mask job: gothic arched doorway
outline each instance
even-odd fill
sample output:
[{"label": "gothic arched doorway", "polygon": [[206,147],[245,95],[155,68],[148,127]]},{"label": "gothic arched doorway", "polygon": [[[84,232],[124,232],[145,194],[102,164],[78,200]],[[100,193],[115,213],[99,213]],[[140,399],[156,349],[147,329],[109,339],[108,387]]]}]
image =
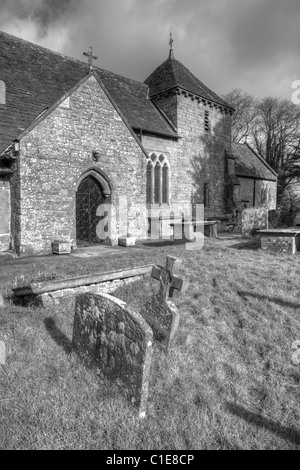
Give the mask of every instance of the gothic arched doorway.
[{"label": "gothic arched doorway", "polygon": [[104,242],[104,240],[100,240],[97,236],[96,229],[99,222],[103,217],[97,216],[97,210],[100,205],[105,203],[105,197],[100,184],[97,179],[90,175],[88,175],[79,184],[76,194],[76,222],[77,244],[98,243]]}]

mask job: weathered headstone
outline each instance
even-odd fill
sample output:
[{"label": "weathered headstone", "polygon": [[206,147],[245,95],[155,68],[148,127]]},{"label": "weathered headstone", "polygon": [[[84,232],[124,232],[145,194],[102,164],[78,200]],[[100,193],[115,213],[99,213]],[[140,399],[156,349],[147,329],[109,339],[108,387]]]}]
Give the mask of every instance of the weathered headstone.
[{"label": "weathered headstone", "polygon": [[105,293],[97,294],[87,293],[77,297],[76,301],[73,336],[73,345],[75,350],[83,359],[99,368],[106,377],[119,383],[126,395],[134,405],[138,407],[140,417],[145,417],[146,410],[152,353],[153,335],[151,329],[141,315],[135,312],[124,302]]},{"label": "weathered headstone", "polygon": [[1,292],[0,293],[0,307],[5,307],[5,305],[4,298]]},{"label": "weathered headstone", "polygon": [[300,212],[297,212],[294,217],[294,221],[293,222],[295,226],[300,226]]},{"label": "weathered headstone", "polygon": [[242,213],[242,238],[251,238],[255,235],[257,230],[261,230],[268,229],[268,209],[263,207],[259,208],[252,208],[244,209]]},{"label": "weathered headstone", "polygon": [[154,333],[154,337],[164,349],[168,349],[178,329],[179,323],[179,313],[177,308],[173,301],[169,300],[168,297],[173,297],[174,291],[182,292],[186,290],[188,286],[188,281],[183,279],[173,272],[181,265],[181,260],[171,256],[167,256],[166,267],[153,266],[152,272],[151,276],[160,281],[160,285],[159,292],[146,301],[140,312],[151,327]]}]

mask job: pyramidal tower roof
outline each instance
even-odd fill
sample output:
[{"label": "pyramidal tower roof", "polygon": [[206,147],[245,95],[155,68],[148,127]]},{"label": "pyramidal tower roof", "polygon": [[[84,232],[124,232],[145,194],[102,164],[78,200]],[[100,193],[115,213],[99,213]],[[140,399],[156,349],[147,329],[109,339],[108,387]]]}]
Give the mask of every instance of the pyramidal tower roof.
[{"label": "pyramidal tower roof", "polygon": [[150,97],[153,97],[164,92],[175,88],[179,88],[208,100],[219,104],[230,109],[234,109],[229,104],[205,85],[196,77],[180,62],[174,58],[173,50],[171,47],[168,59],[155,69],[153,73],[143,82],[148,85]]}]

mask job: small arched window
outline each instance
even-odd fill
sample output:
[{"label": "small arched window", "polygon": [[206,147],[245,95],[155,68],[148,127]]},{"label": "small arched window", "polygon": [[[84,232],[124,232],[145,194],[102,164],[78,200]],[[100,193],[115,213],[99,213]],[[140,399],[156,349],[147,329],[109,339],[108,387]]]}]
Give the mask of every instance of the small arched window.
[{"label": "small arched window", "polygon": [[166,159],[165,155],[161,154],[159,156],[154,153],[152,153],[148,160],[146,171],[146,175],[147,179],[146,184],[146,200],[148,204],[169,204],[170,198],[170,172],[169,165]]},{"label": "small arched window", "polygon": [[5,105],[6,103],[6,86],[4,82],[5,81],[0,80],[0,105]]}]

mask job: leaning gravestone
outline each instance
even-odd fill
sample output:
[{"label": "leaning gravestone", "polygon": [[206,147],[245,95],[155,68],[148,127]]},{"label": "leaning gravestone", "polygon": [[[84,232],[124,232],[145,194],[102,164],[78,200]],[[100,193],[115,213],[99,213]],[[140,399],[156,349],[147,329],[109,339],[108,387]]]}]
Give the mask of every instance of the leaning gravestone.
[{"label": "leaning gravestone", "polygon": [[268,209],[263,207],[261,208],[252,208],[244,209],[242,213],[242,238],[251,238],[256,235],[256,230],[261,230],[268,229]]},{"label": "leaning gravestone", "polygon": [[167,256],[166,267],[153,266],[152,272],[151,276],[160,282],[159,292],[146,301],[140,312],[152,329],[154,334],[154,337],[162,348],[167,350],[172,342],[178,329],[179,323],[179,313],[175,303],[167,298],[173,297],[174,291],[183,292],[187,289],[189,282],[175,274],[176,269],[178,269],[181,264],[181,260],[171,256]]},{"label": "leaning gravestone", "polygon": [[122,301],[105,293],[96,294],[88,293],[77,297],[76,301],[73,336],[73,345],[75,350],[83,359],[99,368],[106,377],[119,383],[126,395],[134,405],[138,407],[140,417],[145,417],[146,410],[152,353],[153,335],[152,331],[143,318]]}]

